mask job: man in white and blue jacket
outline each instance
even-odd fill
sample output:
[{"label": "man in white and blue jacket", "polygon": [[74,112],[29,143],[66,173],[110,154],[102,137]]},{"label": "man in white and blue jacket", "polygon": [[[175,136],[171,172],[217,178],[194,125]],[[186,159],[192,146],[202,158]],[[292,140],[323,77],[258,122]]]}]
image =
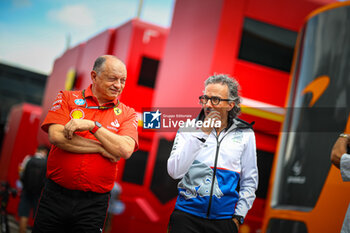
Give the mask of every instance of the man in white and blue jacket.
[{"label": "man in white and blue jacket", "polygon": [[[340,133],[339,137],[333,146],[331,153],[331,161],[336,167],[340,169],[341,176],[343,181],[345,182],[349,182],[350,180],[350,154],[348,153],[350,145],[350,134]],[[341,231],[341,233],[350,233],[350,204],[349,204],[343,223]]]},{"label": "man in white and blue jacket", "polygon": [[239,85],[237,81],[226,75],[220,74],[209,77],[205,82],[205,94],[199,97],[202,110],[197,120],[205,122],[215,122],[215,124],[205,124],[201,127],[190,131],[180,129],[176,136],[171,154],[168,160],[168,174],[175,179],[181,179],[178,185],[178,196],[175,208],[170,218],[168,229],[168,233],[202,233],[207,232],[213,233],[238,232],[239,227],[243,222],[246,215],[255,200],[255,192],[258,186],[258,175],[255,136],[251,125],[237,118],[240,113],[240,98],[238,94]]}]

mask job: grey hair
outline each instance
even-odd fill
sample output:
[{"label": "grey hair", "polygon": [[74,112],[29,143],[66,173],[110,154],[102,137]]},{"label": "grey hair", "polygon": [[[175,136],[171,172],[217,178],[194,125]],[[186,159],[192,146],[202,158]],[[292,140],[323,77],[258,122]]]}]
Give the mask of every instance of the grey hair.
[{"label": "grey hair", "polygon": [[241,111],[240,102],[241,104],[241,98],[239,95],[240,86],[236,79],[226,74],[215,74],[211,76],[205,81],[205,87],[210,84],[215,84],[219,83],[223,85],[227,85],[228,89],[228,96],[235,104],[233,108],[229,111],[229,118],[233,119],[240,115]]},{"label": "grey hair", "polygon": [[99,75],[103,69],[102,68],[106,60],[106,57],[105,56],[101,56],[97,58],[94,63],[93,70]]}]

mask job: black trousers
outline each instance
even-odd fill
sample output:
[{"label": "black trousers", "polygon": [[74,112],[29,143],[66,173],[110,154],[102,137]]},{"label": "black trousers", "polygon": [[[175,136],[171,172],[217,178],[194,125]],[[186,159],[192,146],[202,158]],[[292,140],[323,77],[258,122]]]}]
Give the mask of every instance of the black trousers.
[{"label": "black trousers", "polygon": [[179,210],[174,210],[170,217],[170,220],[168,226],[168,233],[239,233],[236,225],[232,219],[227,219],[213,220],[201,218],[184,212]]},{"label": "black trousers", "polygon": [[109,193],[99,194],[101,193],[87,192],[76,190],[70,190],[63,187],[50,180],[49,180],[45,186],[40,200],[38,209],[35,218],[33,229],[32,233],[61,233],[65,232],[84,233],[102,233],[106,217],[110,195]]}]

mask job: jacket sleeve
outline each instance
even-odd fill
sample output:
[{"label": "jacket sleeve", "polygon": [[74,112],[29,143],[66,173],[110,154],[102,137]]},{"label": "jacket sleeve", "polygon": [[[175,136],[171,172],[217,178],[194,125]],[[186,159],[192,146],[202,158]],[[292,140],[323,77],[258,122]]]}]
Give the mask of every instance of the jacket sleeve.
[{"label": "jacket sleeve", "polygon": [[200,150],[204,144],[206,139],[209,136],[201,131],[195,132],[178,132],[175,138],[173,146],[167,165],[168,173],[173,179],[177,179],[181,178],[185,175],[195,159],[200,151]]},{"label": "jacket sleeve", "polygon": [[241,163],[242,168],[240,176],[240,182],[239,199],[236,206],[235,213],[236,215],[240,215],[245,217],[248,211],[252,206],[256,196],[255,192],[258,186],[258,173],[257,162],[256,149],[255,136],[252,130],[247,133],[248,141],[244,150],[242,154]]},{"label": "jacket sleeve", "polygon": [[341,176],[344,182],[345,181],[350,181],[350,154],[343,154],[340,161],[340,166]]}]

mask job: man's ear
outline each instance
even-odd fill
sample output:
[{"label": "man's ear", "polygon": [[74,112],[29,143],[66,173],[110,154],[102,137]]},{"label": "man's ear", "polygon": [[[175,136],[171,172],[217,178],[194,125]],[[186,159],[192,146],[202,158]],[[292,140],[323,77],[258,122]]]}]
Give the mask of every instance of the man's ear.
[{"label": "man's ear", "polygon": [[235,102],[231,101],[230,100],[229,105],[228,111],[231,111],[235,105]]},{"label": "man's ear", "polygon": [[96,71],[92,70],[90,74],[91,76],[92,83],[94,83],[96,80],[97,75]]}]

